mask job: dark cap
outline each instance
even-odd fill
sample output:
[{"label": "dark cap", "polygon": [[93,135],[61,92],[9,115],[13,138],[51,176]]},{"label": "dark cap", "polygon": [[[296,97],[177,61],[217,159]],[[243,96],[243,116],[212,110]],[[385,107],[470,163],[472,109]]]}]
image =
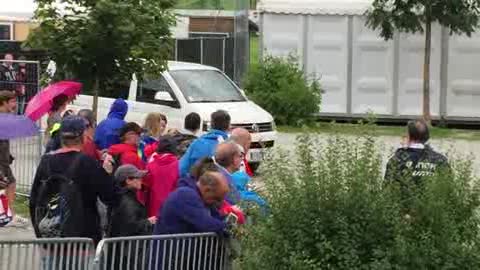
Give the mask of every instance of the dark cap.
[{"label": "dark cap", "polygon": [[140,135],[141,134],[143,130],[142,129],[137,123],[133,122],[130,122],[126,124],[119,130],[119,136],[122,137],[127,133],[130,132],[134,132]]},{"label": "dark cap", "polygon": [[86,128],[86,122],[84,118],[75,115],[71,115],[64,118],[61,123],[60,131],[60,135],[62,136],[73,137],[77,137],[82,136]]},{"label": "dark cap", "polygon": [[143,171],[130,164],[126,164],[128,165],[123,165],[118,168],[115,172],[115,179],[118,183],[123,184],[127,179],[132,178],[143,178],[147,173],[147,171]]}]

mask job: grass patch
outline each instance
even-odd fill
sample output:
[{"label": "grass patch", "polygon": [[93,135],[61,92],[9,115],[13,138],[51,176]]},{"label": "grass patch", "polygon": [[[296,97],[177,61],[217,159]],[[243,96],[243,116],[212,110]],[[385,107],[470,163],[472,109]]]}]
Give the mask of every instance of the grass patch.
[{"label": "grass patch", "polygon": [[251,68],[258,64],[259,62],[259,40],[258,36],[254,35],[250,35],[250,64]]},{"label": "grass patch", "polygon": [[13,208],[16,214],[17,214],[28,219],[30,215],[29,208],[29,201],[27,197],[23,196],[18,196],[17,194],[14,204]]},{"label": "grass patch", "polygon": [[[343,123],[330,123],[321,122],[308,126],[302,127],[280,126],[278,127],[278,131],[288,133],[296,133],[307,132],[333,134],[336,133],[346,135],[357,135],[359,131],[357,124]],[[433,127],[430,130],[431,137],[434,139],[451,139],[474,140],[480,140],[480,131],[476,130],[471,130],[447,128]],[[406,131],[404,126],[385,126],[381,125],[376,127],[376,133],[380,136],[389,136],[400,137],[405,135]]]}]

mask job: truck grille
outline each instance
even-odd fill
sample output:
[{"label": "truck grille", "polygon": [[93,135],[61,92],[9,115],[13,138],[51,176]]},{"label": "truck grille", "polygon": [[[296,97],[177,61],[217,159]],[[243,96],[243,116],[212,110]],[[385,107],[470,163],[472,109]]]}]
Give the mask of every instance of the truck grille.
[{"label": "truck grille", "polygon": [[273,131],[273,127],[272,122],[268,122],[266,123],[257,123],[237,124],[232,124],[232,128],[244,128],[250,132],[250,133],[254,133],[269,132]]},{"label": "truck grille", "polygon": [[257,149],[272,148],[274,145],[274,141],[266,141],[262,142],[252,142],[250,146],[251,149]]}]

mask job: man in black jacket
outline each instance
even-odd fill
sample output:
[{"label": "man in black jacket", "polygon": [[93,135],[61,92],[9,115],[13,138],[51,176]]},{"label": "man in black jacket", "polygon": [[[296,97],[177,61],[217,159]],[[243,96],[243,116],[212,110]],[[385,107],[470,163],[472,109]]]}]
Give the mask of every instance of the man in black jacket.
[{"label": "man in black jacket", "polygon": [[[153,225],[156,223],[157,217],[147,217],[147,210],[143,204],[137,199],[137,191],[142,190],[142,179],[148,172],[138,170],[134,165],[121,165],[115,172],[115,178],[116,184],[120,187],[119,192],[119,205],[110,210],[110,219],[107,231],[107,237],[123,237],[134,236],[151,235],[153,230]],[[126,244],[119,243],[116,247],[110,246],[112,256],[108,260],[109,269],[117,269],[121,270],[136,269],[142,269],[142,262],[147,261],[148,247],[142,242],[135,242]],[[129,252],[121,252],[122,244],[124,248],[129,247]],[[112,259],[114,256],[115,260]]]},{"label": "man in black jacket", "polygon": [[392,158],[388,161],[386,170],[385,179],[387,181],[395,181],[399,182],[403,185],[408,185],[412,181],[416,184],[420,183],[422,178],[432,176],[439,170],[443,168],[448,168],[448,161],[445,156],[433,150],[431,146],[427,144],[429,137],[429,131],[428,126],[424,120],[416,120],[414,121],[410,121],[407,126],[407,140],[405,146],[398,149]]},{"label": "man in black jacket", "polygon": [[116,184],[120,187],[119,192],[119,202],[118,206],[111,209],[111,218],[107,234],[108,237],[121,237],[128,236],[151,235],[153,230],[153,226],[156,222],[156,217],[147,217],[147,211],[145,207],[137,198],[137,191],[142,190],[142,180],[148,172],[139,170],[134,166],[129,164],[120,166],[115,172],[115,178]]},{"label": "man in black jacket", "polygon": [[62,148],[52,153],[44,155],[37,169],[32,188],[30,200],[30,213],[35,232],[37,237],[48,237],[43,232],[41,224],[42,220],[46,221],[45,205],[45,201],[48,200],[50,205],[51,198],[43,198],[46,193],[45,184],[55,176],[63,176],[67,179],[73,181],[80,199],[76,200],[77,204],[71,204],[72,209],[68,209],[74,218],[81,211],[83,218],[80,220],[70,220],[74,227],[70,227],[68,232],[61,231],[61,237],[83,237],[93,239],[97,244],[102,238],[99,214],[97,208],[97,200],[98,198],[109,207],[115,207],[117,204],[117,194],[113,180],[96,161],[82,153],[82,149],[84,134],[86,127],[85,120],[77,116],[69,116],[62,120],[60,131],[60,135],[62,144]]}]

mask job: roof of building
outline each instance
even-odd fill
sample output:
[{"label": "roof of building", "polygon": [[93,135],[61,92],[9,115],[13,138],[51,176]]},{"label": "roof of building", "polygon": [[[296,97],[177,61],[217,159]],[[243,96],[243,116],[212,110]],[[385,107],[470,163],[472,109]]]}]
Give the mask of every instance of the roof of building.
[{"label": "roof of building", "polygon": [[263,13],[295,14],[302,14],[315,15],[319,14],[330,15],[362,15],[372,4],[373,0],[262,0],[258,6],[258,10]]}]

